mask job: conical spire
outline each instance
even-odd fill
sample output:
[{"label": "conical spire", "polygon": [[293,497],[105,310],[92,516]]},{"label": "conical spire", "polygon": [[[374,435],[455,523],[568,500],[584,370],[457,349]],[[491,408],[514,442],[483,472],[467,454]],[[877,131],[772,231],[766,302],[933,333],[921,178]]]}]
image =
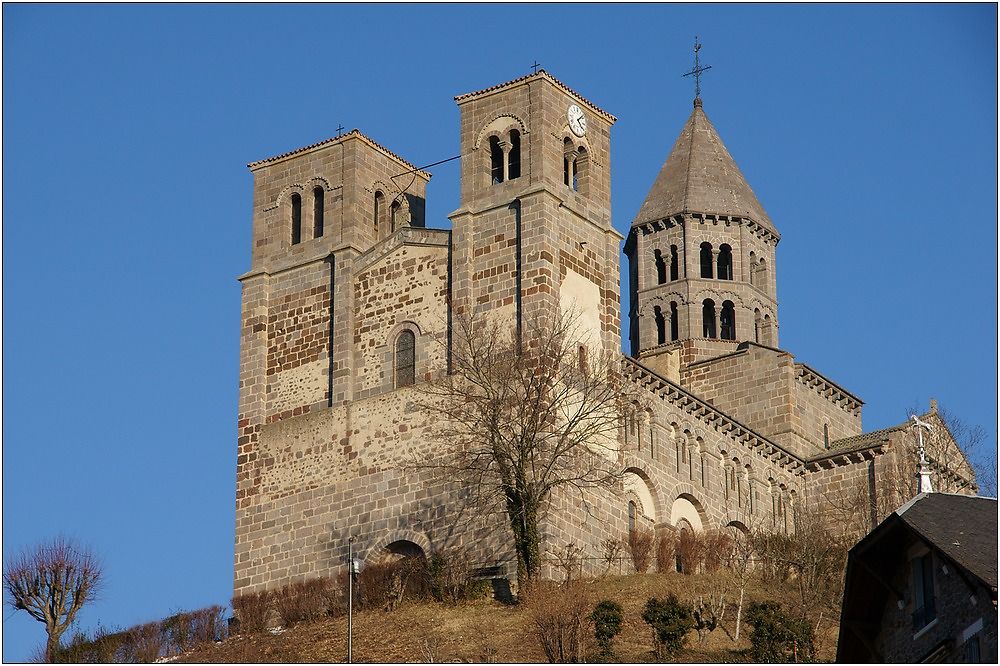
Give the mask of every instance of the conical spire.
[{"label": "conical spire", "polygon": [[700,98],[696,98],[692,112],[653,184],[635,220],[636,224],[646,223],[684,212],[694,212],[733,216],[748,217],[776,234],[775,228],[703,110]]}]

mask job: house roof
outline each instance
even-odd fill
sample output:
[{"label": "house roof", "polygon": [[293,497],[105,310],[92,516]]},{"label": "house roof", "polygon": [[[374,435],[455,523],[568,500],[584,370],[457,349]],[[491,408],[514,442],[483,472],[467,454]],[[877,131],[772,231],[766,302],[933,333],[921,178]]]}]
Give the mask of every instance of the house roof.
[{"label": "house roof", "polygon": [[933,545],[959,565],[991,587],[996,589],[998,576],[997,569],[998,536],[997,528],[998,510],[997,499],[947,493],[922,493],[896,511],[897,515],[926,541]]},{"label": "house roof", "polygon": [[703,109],[700,100],[696,100],[693,110],[654,182],[633,224],[644,224],[686,212],[692,212],[750,218],[777,236],[776,229],[725,146]]},{"label": "house roof", "polygon": [[946,493],[925,493],[917,496],[891,514],[877,527],[850,549],[846,574],[836,661],[840,663],[882,661],[887,657],[876,652],[875,637],[882,629],[881,618],[887,602],[905,600],[906,593],[892,581],[900,568],[906,566],[908,549],[916,539],[925,542],[958,568],[962,578],[971,584],[975,578],[992,594],[992,602],[996,603],[997,581],[997,499]]}]

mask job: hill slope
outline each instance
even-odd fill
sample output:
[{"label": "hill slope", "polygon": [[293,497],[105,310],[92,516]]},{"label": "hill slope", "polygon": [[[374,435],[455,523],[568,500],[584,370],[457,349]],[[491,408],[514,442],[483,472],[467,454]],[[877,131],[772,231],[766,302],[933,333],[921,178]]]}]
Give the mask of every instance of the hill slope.
[{"label": "hill slope", "polygon": [[[546,662],[530,610],[522,605],[507,606],[488,598],[454,605],[432,602],[405,602],[393,612],[369,611],[355,613],[353,648],[355,662]],[[611,599],[623,605],[626,624],[615,642],[617,659],[624,662],[652,662],[652,631],[641,619],[642,609],[649,596],[662,597],[672,592],[685,601],[693,601],[699,596],[724,591],[721,574],[692,576],[671,573],[605,577],[584,583],[592,605],[602,599]],[[248,662],[340,662],[346,659],[346,616],[301,624],[275,634],[237,636],[185,655],[177,661],[219,663]],[[730,605],[723,618],[722,628],[713,631],[702,645],[691,631],[685,651],[676,658],[680,662],[722,662],[749,661],[749,627],[744,625],[738,645],[726,634],[734,632],[737,594],[729,590],[725,596]],[[789,605],[794,599],[793,588],[755,583],[747,593],[747,604],[754,600],[774,600]],[[819,660],[833,660],[838,627],[834,619],[822,619],[817,644]],[[592,628],[587,627],[587,655],[594,651]]]}]

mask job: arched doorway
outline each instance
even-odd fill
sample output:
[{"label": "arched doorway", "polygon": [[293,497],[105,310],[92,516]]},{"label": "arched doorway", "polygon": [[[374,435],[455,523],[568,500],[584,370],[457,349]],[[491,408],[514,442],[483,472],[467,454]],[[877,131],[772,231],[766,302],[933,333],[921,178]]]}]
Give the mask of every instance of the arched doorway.
[{"label": "arched doorway", "polygon": [[680,518],[675,524],[677,531],[675,546],[675,571],[679,573],[694,573],[692,559],[694,555],[694,529],[690,522],[685,518]]},{"label": "arched doorway", "polygon": [[404,538],[386,544],[378,556],[378,567],[386,570],[379,573],[387,578],[384,584],[388,585],[391,596],[395,596],[398,603],[403,597],[417,598],[424,596],[428,591],[429,586],[428,565],[427,559],[423,549],[417,544]]}]

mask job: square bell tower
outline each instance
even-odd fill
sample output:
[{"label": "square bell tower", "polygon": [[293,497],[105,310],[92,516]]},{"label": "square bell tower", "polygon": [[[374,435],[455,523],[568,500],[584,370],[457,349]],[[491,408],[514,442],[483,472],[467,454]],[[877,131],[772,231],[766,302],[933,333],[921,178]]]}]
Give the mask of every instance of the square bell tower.
[{"label": "square bell tower", "polygon": [[543,70],[534,74],[455,98],[460,108],[461,183],[460,207],[450,215],[453,225],[453,307],[457,310],[502,317],[519,328],[527,318],[562,311],[576,317],[581,337],[592,353],[620,350],[619,287],[619,259],[622,236],[612,227],[610,192],[610,129],[616,119]]}]

